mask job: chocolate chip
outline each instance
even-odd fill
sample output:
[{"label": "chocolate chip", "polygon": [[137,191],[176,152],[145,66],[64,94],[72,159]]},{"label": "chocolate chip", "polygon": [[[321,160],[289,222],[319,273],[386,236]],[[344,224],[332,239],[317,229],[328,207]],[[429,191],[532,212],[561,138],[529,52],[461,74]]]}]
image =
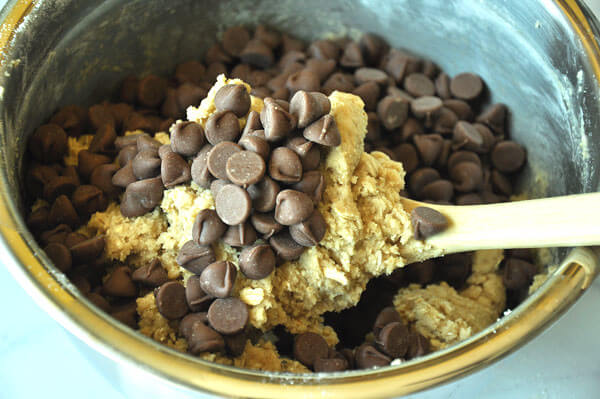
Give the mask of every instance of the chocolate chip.
[{"label": "chocolate chip", "polygon": [[241,332],[236,334],[224,336],[225,344],[227,351],[228,355],[234,357],[241,356],[245,349],[247,342],[249,338],[245,330]]},{"label": "chocolate chip", "polygon": [[414,118],[409,117],[401,128],[401,137],[403,141],[408,141],[416,135],[424,133],[424,128],[420,121]]},{"label": "chocolate chip", "polygon": [[274,252],[269,245],[260,244],[249,247],[243,249],[239,257],[239,266],[242,273],[249,279],[258,280],[265,278],[271,274],[275,267],[276,261]]},{"label": "chocolate chip", "polygon": [[422,161],[425,166],[429,166],[433,165],[438,158],[442,150],[443,144],[443,138],[438,134],[425,134],[423,135],[417,135],[413,136],[413,141]]},{"label": "chocolate chip", "polygon": [[223,142],[232,141],[236,141],[240,134],[240,128],[238,120],[235,114],[230,111],[220,111],[212,114],[208,119],[205,126],[206,130],[205,131],[206,138],[209,143],[213,145]]},{"label": "chocolate chip", "polygon": [[[234,59],[227,53],[226,53],[220,43],[216,43],[208,49],[205,55],[205,61],[208,65],[216,63],[231,63]],[[207,76],[208,71],[206,68],[204,75],[202,79],[203,81],[212,83],[214,80],[214,76]]]},{"label": "chocolate chip", "polygon": [[197,321],[190,327],[188,336],[186,337],[188,344],[188,352],[195,355],[198,355],[203,352],[218,352],[223,350],[225,346],[225,342],[222,336],[215,330],[201,322]]},{"label": "chocolate chip", "polygon": [[479,156],[473,152],[469,151],[456,151],[449,156],[447,166],[449,170],[453,169],[458,163],[463,162],[470,162],[474,163],[479,166],[481,166],[481,160]]},{"label": "chocolate chip", "polygon": [[334,71],[336,68],[336,64],[335,60],[329,59],[325,60],[313,58],[306,60],[305,69],[310,71],[314,73],[318,77],[320,82],[324,82]]},{"label": "chocolate chip", "polygon": [[460,192],[470,192],[480,187],[483,180],[483,173],[480,166],[472,162],[460,162],[452,167],[450,170],[450,177],[454,183],[454,188]]},{"label": "chocolate chip", "polygon": [[423,356],[430,352],[430,348],[429,341],[423,336],[417,332],[410,332],[409,341],[409,347],[406,356],[409,360],[417,357]]},{"label": "chocolate chip", "polygon": [[189,271],[198,275],[210,264],[216,261],[216,259],[214,251],[211,246],[199,245],[191,239],[183,245],[179,251],[176,260],[177,264]]},{"label": "chocolate chip", "polygon": [[104,250],[105,244],[105,240],[103,236],[96,236],[74,245],[70,247],[71,253],[75,264],[82,264],[91,262],[99,258]]},{"label": "chocolate chip", "polygon": [[240,55],[240,58],[242,62],[246,63],[258,68],[265,69],[269,68],[273,65],[274,61],[274,56],[271,48],[261,41],[257,39],[249,40]]},{"label": "chocolate chip", "polygon": [[513,191],[512,189],[512,185],[509,179],[503,174],[496,170],[492,170],[491,175],[491,180],[494,191],[500,194],[508,197],[512,195]]},{"label": "chocolate chip", "polygon": [[362,53],[359,44],[351,40],[345,47],[342,55],[339,62],[341,66],[348,68],[359,68],[364,66],[364,61]]},{"label": "chocolate chip", "polygon": [[458,196],[457,196],[456,200],[456,204],[459,205],[474,205],[483,204],[485,203],[481,196],[479,194],[475,193],[468,193],[470,194],[466,194]]},{"label": "chocolate chip", "polygon": [[344,358],[319,358],[314,361],[313,368],[315,372],[334,372],[343,371],[348,369],[348,361]]},{"label": "chocolate chip", "polygon": [[419,163],[419,159],[417,151],[413,145],[409,143],[403,143],[393,148],[395,159],[399,162],[401,162],[404,169],[407,174],[415,170]]},{"label": "chocolate chip", "polygon": [[58,125],[63,128],[67,135],[71,137],[79,137],[86,127],[88,121],[87,112],[85,108],[75,105],[70,105],[62,108],[51,118],[50,123]]},{"label": "chocolate chip", "polygon": [[81,221],[73,205],[69,199],[66,195],[59,195],[56,199],[52,205],[48,214],[47,218],[47,222],[51,225],[57,225],[62,223],[67,224],[70,228],[75,228],[80,225]]},{"label": "chocolate chip", "polygon": [[386,84],[389,80],[388,75],[383,71],[379,69],[373,68],[363,67],[357,69],[354,73],[355,80],[359,86],[367,82],[374,82],[382,86]]},{"label": "chocolate chip", "polygon": [[107,300],[99,294],[94,292],[91,292],[86,295],[87,299],[93,304],[105,312],[110,312],[111,310],[111,306]]},{"label": "chocolate chip", "polygon": [[238,84],[229,84],[220,88],[217,92],[214,100],[217,111],[231,111],[239,118],[245,117],[250,108],[250,96],[245,86]]},{"label": "chocolate chip", "polygon": [[108,205],[108,200],[102,191],[95,186],[89,185],[83,185],[76,188],[72,196],[72,202],[79,215],[84,218],[96,212],[104,211]]},{"label": "chocolate chip", "polygon": [[256,130],[252,133],[247,134],[240,139],[238,143],[241,147],[248,151],[251,151],[256,153],[266,161],[268,159],[270,152],[270,145],[265,139],[253,134],[254,132],[258,132],[260,130]]},{"label": "chocolate chip", "polygon": [[195,61],[188,61],[177,65],[175,72],[175,78],[178,82],[180,84],[187,82],[193,83],[197,85],[200,84],[202,77],[205,72],[206,68],[201,62]]},{"label": "chocolate chip", "polygon": [[473,117],[473,112],[469,104],[464,101],[456,99],[448,99],[444,101],[444,107],[448,108],[455,113],[460,120],[471,121]]},{"label": "chocolate chip", "polygon": [[436,91],[437,96],[444,100],[451,98],[450,87],[450,79],[447,74],[442,72],[436,78],[434,83]]},{"label": "chocolate chip", "polygon": [[376,109],[378,100],[381,92],[380,87],[376,82],[372,81],[368,81],[355,88],[352,93],[360,97],[364,101],[366,111],[375,111]]},{"label": "chocolate chip", "polygon": [[300,191],[287,189],[279,192],[276,198],[275,219],[278,223],[288,226],[302,222],[310,217],[314,209],[314,205],[310,197],[306,194]]},{"label": "chocolate chip", "polygon": [[179,281],[170,281],[163,284],[155,290],[155,297],[158,310],[162,316],[169,320],[173,320],[181,318],[187,314],[189,310],[187,305],[184,286]]},{"label": "chocolate chip", "polygon": [[425,239],[444,230],[448,227],[448,221],[443,214],[431,208],[419,206],[415,208],[411,213],[411,222],[413,226],[413,232],[416,239]]},{"label": "chocolate chip", "polygon": [[279,185],[266,175],[264,179],[257,183],[249,186],[247,190],[250,196],[254,210],[261,212],[269,212],[275,209],[276,197],[280,190]]},{"label": "chocolate chip", "polygon": [[377,367],[381,367],[389,365],[392,359],[380,352],[371,344],[366,343],[359,346],[356,351],[355,356],[355,360],[357,368],[362,369]]},{"label": "chocolate chip", "polygon": [[297,243],[306,247],[316,246],[323,238],[327,229],[327,224],[320,212],[316,208],[309,218],[299,223],[290,226],[289,230],[292,237]]},{"label": "chocolate chip", "polygon": [[276,222],[272,213],[264,214],[266,213],[256,213],[256,212],[251,215],[251,222],[257,232],[263,234],[264,239],[268,239],[276,233],[283,229],[283,225]]},{"label": "chocolate chip", "polygon": [[159,205],[163,196],[163,185],[160,177],[159,177],[137,181],[130,184],[127,187],[121,203],[120,208],[122,215],[126,217],[134,217],[141,216]]},{"label": "chocolate chip", "polygon": [[205,143],[204,132],[201,125],[194,122],[186,122],[180,121],[175,124],[171,130],[171,140],[170,145],[172,150],[180,155],[188,157],[196,155],[201,150]]},{"label": "chocolate chip", "polygon": [[506,116],[507,112],[507,107],[503,104],[498,103],[490,106],[481,114],[477,117],[476,121],[485,124],[491,128],[495,134],[500,135],[504,134]]},{"label": "chocolate chip", "polygon": [[316,169],[318,167],[320,160],[320,151],[318,147],[311,142],[301,137],[293,137],[286,142],[286,146],[295,152],[300,158],[302,165],[303,171],[308,171]]},{"label": "chocolate chip", "polygon": [[137,329],[137,305],[135,300],[132,300],[124,304],[112,306],[109,313],[111,317],[128,326],[133,329]]},{"label": "chocolate chip", "polygon": [[450,86],[450,91],[454,97],[462,100],[469,101],[476,99],[483,92],[483,82],[479,76],[471,73],[462,73],[451,79]]},{"label": "chocolate chip", "polygon": [[233,247],[241,247],[249,245],[255,242],[257,238],[257,233],[249,222],[245,222],[234,226],[229,226],[225,232],[223,236],[223,242]]},{"label": "chocolate chip", "polygon": [[220,190],[215,200],[215,208],[218,215],[222,221],[231,226],[237,225],[244,222],[251,213],[252,205],[251,199],[248,193],[243,188],[229,183]]},{"label": "chocolate chip", "polygon": [[375,320],[373,327],[373,332],[375,337],[379,336],[380,331],[387,325],[394,322],[401,322],[400,316],[396,309],[392,306],[384,308],[380,311]]},{"label": "chocolate chip", "polygon": [[414,196],[418,198],[422,198],[421,192],[424,187],[428,184],[432,182],[440,179],[439,172],[435,169],[429,167],[426,167],[415,170],[411,175],[409,179],[408,186],[409,190]]},{"label": "chocolate chip", "polygon": [[264,128],[265,136],[267,140],[272,142],[280,140],[284,138],[297,126],[297,118],[291,114],[286,110],[275,100],[271,98],[266,98],[264,101],[264,107],[260,114],[261,122]]},{"label": "chocolate chip", "polygon": [[199,152],[192,162],[191,169],[191,176],[193,181],[201,187],[206,188],[210,186],[211,179],[212,177],[208,167],[208,154],[213,148],[210,144],[206,144]]},{"label": "chocolate chip", "polygon": [[53,168],[49,166],[36,164],[29,168],[26,177],[26,185],[28,194],[33,198],[41,197],[43,195],[44,187],[49,182],[53,179],[59,176],[58,172]]},{"label": "chocolate chip", "polygon": [[125,188],[130,184],[137,181],[137,179],[133,172],[132,161],[129,161],[125,166],[120,169],[116,171],[111,180],[112,184],[118,187]]},{"label": "chocolate chip", "polygon": [[524,148],[516,142],[507,140],[498,143],[493,149],[491,153],[491,161],[495,168],[504,173],[512,173],[517,171],[524,165],[526,156]]},{"label": "chocolate chip", "polygon": [[319,171],[315,170],[304,173],[301,180],[297,183],[292,186],[293,189],[304,193],[308,195],[312,200],[314,204],[318,204],[321,200],[325,187],[325,183],[323,175]]},{"label": "chocolate chip", "polygon": [[533,260],[532,253],[530,249],[526,248],[518,248],[516,249],[511,249],[505,250],[505,256],[508,257],[512,257],[527,261],[527,262],[531,263]]},{"label": "chocolate chip", "polygon": [[123,125],[123,131],[127,132],[130,131],[142,130],[143,131],[148,132],[152,131],[153,125],[151,120],[144,115],[139,112],[131,112],[125,121]]},{"label": "chocolate chip", "polygon": [[322,117],[305,128],[302,135],[308,140],[326,146],[337,146],[341,144],[341,136],[337,127],[336,121],[332,115],[327,114]]},{"label": "chocolate chip", "polygon": [[278,256],[285,260],[294,260],[299,258],[304,251],[304,247],[299,244],[295,242],[289,233],[289,231],[284,230],[274,235],[269,239],[269,243],[275,251]]},{"label": "chocolate chip", "polygon": [[242,150],[240,146],[234,143],[227,141],[219,143],[213,147],[207,155],[207,167],[211,174],[217,178],[227,180],[228,178],[226,168],[227,162],[231,155]]},{"label": "chocolate chip", "polygon": [[441,99],[437,97],[431,96],[424,96],[415,99],[411,103],[411,110],[414,115],[418,118],[422,118],[429,119],[438,113],[442,107],[443,104]]},{"label": "chocolate chip", "polygon": [[177,185],[186,183],[191,180],[191,171],[190,166],[187,161],[183,159],[180,155],[174,152],[169,152],[161,159],[161,176],[163,184],[167,189]]},{"label": "chocolate chip", "polygon": [[112,181],[113,177],[119,169],[118,165],[112,164],[104,164],[96,167],[93,171],[90,177],[90,183],[95,186],[102,190],[105,195],[110,198],[115,198],[119,195],[121,191]]},{"label": "chocolate chip", "polygon": [[67,247],[63,244],[56,242],[52,242],[47,245],[44,249],[47,255],[58,269],[63,272],[67,271],[71,268],[72,264],[72,258],[71,253]]},{"label": "chocolate chip", "polygon": [[420,63],[419,59],[397,50],[391,50],[384,58],[382,64],[385,71],[394,79],[396,83],[401,83],[407,75],[419,71]]},{"label": "chocolate chip", "polygon": [[[188,278],[185,290],[187,304],[191,311],[195,312],[206,311],[210,305],[214,298],[206,293],[201,286],[199,275],[193,275]],[[184,322],[190,323],[190,316],[188,314],[182,321],[180,325],[180,330],[185,337],[187,335],[185,331],[181,331],[186,329]],[[207,316],[204,312],[201,319],[203,323],[207,323]],[[191,317],[191,319],[195,319],[198,320],[198,317]]]},{"label": "chocolate chip", "polygon": [[161,160],[162,161],[169,153],[173,153],[174,152],[171,147],[170,144],[164,144],[159,148],[157,152],[158,156]]},{"label": "chocolate chip", "polygon": [[331,75],[323,84],[320,91],[329,96],[333,91],[351,92],[355,89],[354,79],[352,75],[345,74],[341,72],[336,72]]},{"label": "chocolate chip", "polygon": [[143,133],[139,133],[141,134],[131,134],[124,136],[120,136],[115,140],[114,145],[117,150],[120,150],[126,147],[131,146],[135,146],[137,150],[137,141],[138,137],[143,136],[147,136],[147,134]]},{"label": "chocolate chip", "polygon": [[450,254],[436,260],[437,264],[438,264],[437,271],[443,280],[448,282],[451,285],[457,288],[461,288],[471,273],[472,259],[472,255],[469,253],[459,253],[457,254]]},{"label": "chocolate chip", "polygon": [[225,261],[219,261],[211,264],[205,268],[200,276],[200,286],[204,292],[214,297],[223,298],[230,296],[234,286],[237,274],[237,270],[231,262]]},{"label": "chocolate chip", "polygon": [[[175,91],[175,98],[177,106],[178,106],[179,114],[183,115],[186,110],[189,106],[196,106],[200,103],[202,99],[206,97],[207,93],[206,89],[196,85],[192,83],[187,82],[180,85]],[[173,118],[177,118],[177,116],[173,115],[164,115]],[[172,122],[167,125],[167,127],[170,126]],[[163,131],[163,129],[158,129],[159,131]]]},{"label": "chocolate chip", "polygon": [[229,54],[236,57],[239,57],[244,48],[250,39],[250,34],[247,29],[241,26],[235,26],[228,29],[223,33],[222,42],[223,49]]},{"label": "chocolate chip", "polygon": [[45,207],[41,207],[31,212],[27,218],[26,224],[33,233],[38,233],[49,228],[50,227],[50,223],[48,219],[49,217],[49,210],[47,206]]},{"label": "chocolate chip", "polygon": [[407,352],[409,345],[409,329],[400,322],[392,322],[383,327],[378,335],[376,342],[379,349],[392,358],[402,358]]},{"label": "chocolate chip", "polygon": [[251,95],[259,98],[264,99],[272,96],[273,91],[265,87],[253,87],[251,91]]},{"label": "chocolate chip", "polygon": [[305,332],[295,337],[293,350],[295,359],[308,367],[312,367],[317,359],[326,358],[328,357],[329,348],[327,343],[321,335],[311,332]]},{"label": "chocolate chip", "polygon": [[217,198],[216,197],[221,188],[230,183],[229,181],[220,179],[214,179],[210,184],[210,190],[213,197],[213,198]]},{"label": "chocolate chip", "polygon": [[262,130],[263,128],[260,118],[260,113],[257,112],[253,110],[248,113],[248,115],[246,119],[246,125],[245,125],[243,130],[242,137],[255,130]]},{"label": "chocolate chip", "polygon": [[149,264],[142,266],[135,270],[132,274],[132,280],[139,283],[149,287],[157,287],[167,282],[168,278],[166,270],[162,266],[161,261],[155,258]]},{"label": "chocolate chip", "polygon": [[69,249],[76,245],[81,243],[87,240],[87,237],[82,234],[75,232],[74,232],[67,234],[67,235],[65,239],[64,244]]},{"label": "chocolate chip", "polygon": [[210,209],[204,209],[198,213],[195,219],[192,232],[193,240],[199,245],[210,245],[220,238],[226,230],[226,226],[220,219],[215,211]]},{"label": "chocolate chip", "polygon": [[532,264],[524,260],[516,258],[508,258],[504,263],[503,278],[503,282],[506,288],[510,290],[515,290],[522,289],[528,286],[536,272],[536,267]]},{"label": "chocolate chip", "polygon": [[388,95],[380,100],[377,106],[377,114],[381,123],[383,124],[386,129],[391,130],[395,129],[401,126],[406,122],[408,115],[408,102],[404,99]]},{"label": "chocolate chip", "polygon": [[269,175],[276,180],[285,183],[292,183],[299,182],[302,177],[302,164],[298,155],[290,149],[286,147],[278,147],[273,150],[269,163]]},{"label": "chocolate chip", "polygon": [[437,133],[444,134],[449,134],[453,132],[454,127],[458,121],[458,117],[453,111],[446,107],[442,107],[437,111],[437,115],[435,117],[435,121],[433,126],[433,130]]},{"label": "chocolate chip", "polygon": [[419,284],[424,286],[432,282],[435,276],[436,270],[436,264],[434,260],[430,259],[425,261],[413,263],[408,265],[403,268],[406,280],[410,282]]},{"label": "chocolate chip", "polygon": [[302,90],[295,93],[290,102],[290,113],[296,116],[298,121],[297,124],[298,128],[303,128],[322,117],[323,115],[328,114],[331,108],[330,101],[324,94],[317,92],[309,92]]},{"label": "chocolate chip", "polygon": [[132,104],[135,102],[137,94],[137,89],[139,85],[139,79],[136,77],[131,75],[124,78],[121,84],[120,91],[120,99],[125,102]]},{"label": "chocolate chip", "polygon": [[437,180],[428,184],[424,186],[420,192],[421,197],[426,200],[432,201],[443,202],[449,202],[452,198],[454,194],[454,188],[452,182],[443,179],[441,180]]},{"label": "chocolate chip", "polygon": [[235,334],[243,330],[248,320],[248,310],[246,304],[241,301],[237,298],[233,298],[218,298],[212,303],[208,311],[208,319],[211,326],[217,331],[223,334],[230,335]]},{"label": "chocolate chip", "polygon": [[85,179],[89,179],[93,171],[97,166],[111,163],[111,159],[104,155],[92,153],[87,150],[83,150],[78,153],[78,171],[81,176]]},{"label": "chocolate chip", "polygon": [[331,59],[338,60],[340,53],[340,49],[333,41],[329,40],[317,40],[311,43],[307,51],[310,56],[319,59]]},{"label": "chocolate chip", "polygon": [[126,266],[119,266],[109,276],[104,283],[102,288],[104,295],[119,297],[133,297],[137,295],[138,291],[131,277],[131,270]]},{"label": "chocolate chip", "polygon": [[159,106],[165,98],[167,86],[167,81],[164,79],[155,75],[148,75],[140,80],[137,92],[137,99],[141,105],[149,108],[153,108]]},{"label": "chocolate chip", "polygon": [[44,246],[53,242],[58,242],[64,244],[67,235],[72,232],[71,228],[65,224],[61,224],[50,230],[42,232],[40,236],[40,240]]},{"label": "chocolate chip", "polygon": [[204,76],[203,81],[211,83],[214,83],[218,75],[225,74],[227,73],[227,67],[221,62],[214,62],[207,65],[207,67],[206,72]]},{"label": "chocolate chip", "polygon": [[435,96],[435,88],[434,84],[429,77],[421,73],[412,73],[405,78],[404,83],[404,87],[407,92],[412,95],[416,97],[429,96]]},{"label": "chocolate chip", "polygon": [[453,137],[454,149],[461,149],[473,151],[479,151],[484,144],[483,138],[475,126],[467,122],[463,121],[456,122],[453,132]]},{"label": "chocolate chip", "polygon": [[226,166],[226,174],[229,180],[238,185],[245,187],[259,182],[263,177],[266,170],[266,166],[263,158],[257,153],[250,151],[243,151],[232,154],[228,159]]},{"label": "chocolate chip", "polygon": [[94,128],[98,129],[105,125],[116,126],[116,122],[110,109],[107,103],[92,105],[88,110],[88,116],[91,123]]},{"label": "chocolate chip", "polygon": [[[206,325],[208,322],[207,313],[203,311],[197,311],[197,313],[193,313],[189,313],[181,319],[178,330],[179,334],[187,339],[190,335],[192,331],[192,326],[196,323],[201,323]],[[193,279],[195,285],[197,285],[199,276],[191,276],[188,280],[188,285]],[[187,294],[187,286],[186,284],[186,296]],[[189,308],[194,312],[195,312],[191,307]]]},{"label": "chocolate chip", "polygon": [[161,161],[158,155],[157,149],[151,149],[150,148],[139,151],[132,161],[132,170],[134,175],[138,179],[145,179],[155,177],[160,174],[161,165]]}]

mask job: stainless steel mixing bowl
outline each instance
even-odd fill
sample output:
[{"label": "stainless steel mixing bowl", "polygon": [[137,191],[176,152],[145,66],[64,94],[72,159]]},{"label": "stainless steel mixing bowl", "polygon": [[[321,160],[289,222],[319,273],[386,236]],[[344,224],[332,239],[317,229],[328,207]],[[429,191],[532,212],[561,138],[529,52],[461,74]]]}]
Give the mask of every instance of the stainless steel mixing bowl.
[{"label": "stainless steel mixing bowl", "polygon": [[80,347],[131,397],[153,397],[176,393],[181,397],[204,391],[243,397],[370,397],[393,396],[418,390],[462,376],[507,354],[543,330],[577,299],[597,274],[597,254],[593,249],[557,250],[555,259],[561,265],[541,288],[517,309],[484,331],[455,346],[400,365],[381,369],[337,374],[297,376],[242,370],[204,362],[164,347],[115,322],[94,308],[50,263],[24,225],[21,181],[26,137],[61,105],[93,102],[110,95],[120,78],[130,73],[167,72],[178,62],[199,56],[228,25],[262,22],[308,40],[328,35],[356,35],[366,30],[385,36],[393,46],[403,47],[438,62],[450,75],[469,70],[482,75],[493,94],[492,101],[505,102],[513,110],[510,121],[511,136],[528,147],[529,165],[519,185],[533,196],[549,196],[598,190],[600,161],[599,100],[600,52],[595,39],[599,25],[582,4],[567,0],[512,1],[472,0],[358,0],[302,1],[288,0],[238,1],[178,0],[39,1],[13,0],[2,10],[0,85],[0,248],[3,262],[33,298],[77,337]]}]

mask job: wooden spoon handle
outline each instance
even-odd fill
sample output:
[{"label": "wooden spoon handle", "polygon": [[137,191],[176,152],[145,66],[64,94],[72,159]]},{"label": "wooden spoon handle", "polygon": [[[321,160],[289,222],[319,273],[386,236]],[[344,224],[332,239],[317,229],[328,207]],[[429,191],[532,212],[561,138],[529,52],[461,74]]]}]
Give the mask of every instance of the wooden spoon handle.
[{"label": "wooden spoon handle", "polygon": [[484,205],[461,206],[447,205],[433,205],[402,198],[403,207],[409,212],[417,206],[426,206],[437,210],[448,218],[449,225],[446,230],[427,239],[427,243],[444,250],[445,253],[451,253],[483,249],[559,247],[600,245],[600,193],[591,193],[549,198]]}]

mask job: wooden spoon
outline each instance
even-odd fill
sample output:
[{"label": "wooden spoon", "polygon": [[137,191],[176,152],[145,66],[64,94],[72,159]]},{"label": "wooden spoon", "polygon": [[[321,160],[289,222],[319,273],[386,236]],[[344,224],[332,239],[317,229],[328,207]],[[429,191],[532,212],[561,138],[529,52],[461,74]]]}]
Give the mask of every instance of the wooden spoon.
[{"label": "wooden spoon", "polygon": [[483,205],[458,206],[454,205],[437,205],[401,198],[405,210],[410,213],[413,209],[420,206],[432,208],[443,214],[448,220],[448,227],[444,231],[426,238],[425,243],[432,245],[431,258],[441,251],[445,254],[484,249],[499,249],[586,246],[600,245],[600,193],[589,193],[549,198]]}]

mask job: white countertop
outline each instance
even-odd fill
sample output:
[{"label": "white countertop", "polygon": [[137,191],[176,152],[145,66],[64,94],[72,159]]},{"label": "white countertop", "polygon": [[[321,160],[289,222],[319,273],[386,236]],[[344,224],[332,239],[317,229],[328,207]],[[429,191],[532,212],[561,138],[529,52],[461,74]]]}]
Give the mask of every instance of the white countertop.
[{"label": "white countertop", "polygon": [[[600,397],[600,278],[595,283],[573,307],[552,327],[521,349],[489,367],[466,378],[410,397],[416,399],[451,398],[517,398],[540,399],[564,398],[583,399]],[[0,325],[0,398],[23,399],[46,397],[98,399],[125,399],[124,395],[118,392],[113,384],[101,375],[75,347],[69,333],[40,309],[0,264],[0,308],[2,312],[2,321]],[[600,0],[587,0],[588,4],[598,13],[600,9]]]}]

